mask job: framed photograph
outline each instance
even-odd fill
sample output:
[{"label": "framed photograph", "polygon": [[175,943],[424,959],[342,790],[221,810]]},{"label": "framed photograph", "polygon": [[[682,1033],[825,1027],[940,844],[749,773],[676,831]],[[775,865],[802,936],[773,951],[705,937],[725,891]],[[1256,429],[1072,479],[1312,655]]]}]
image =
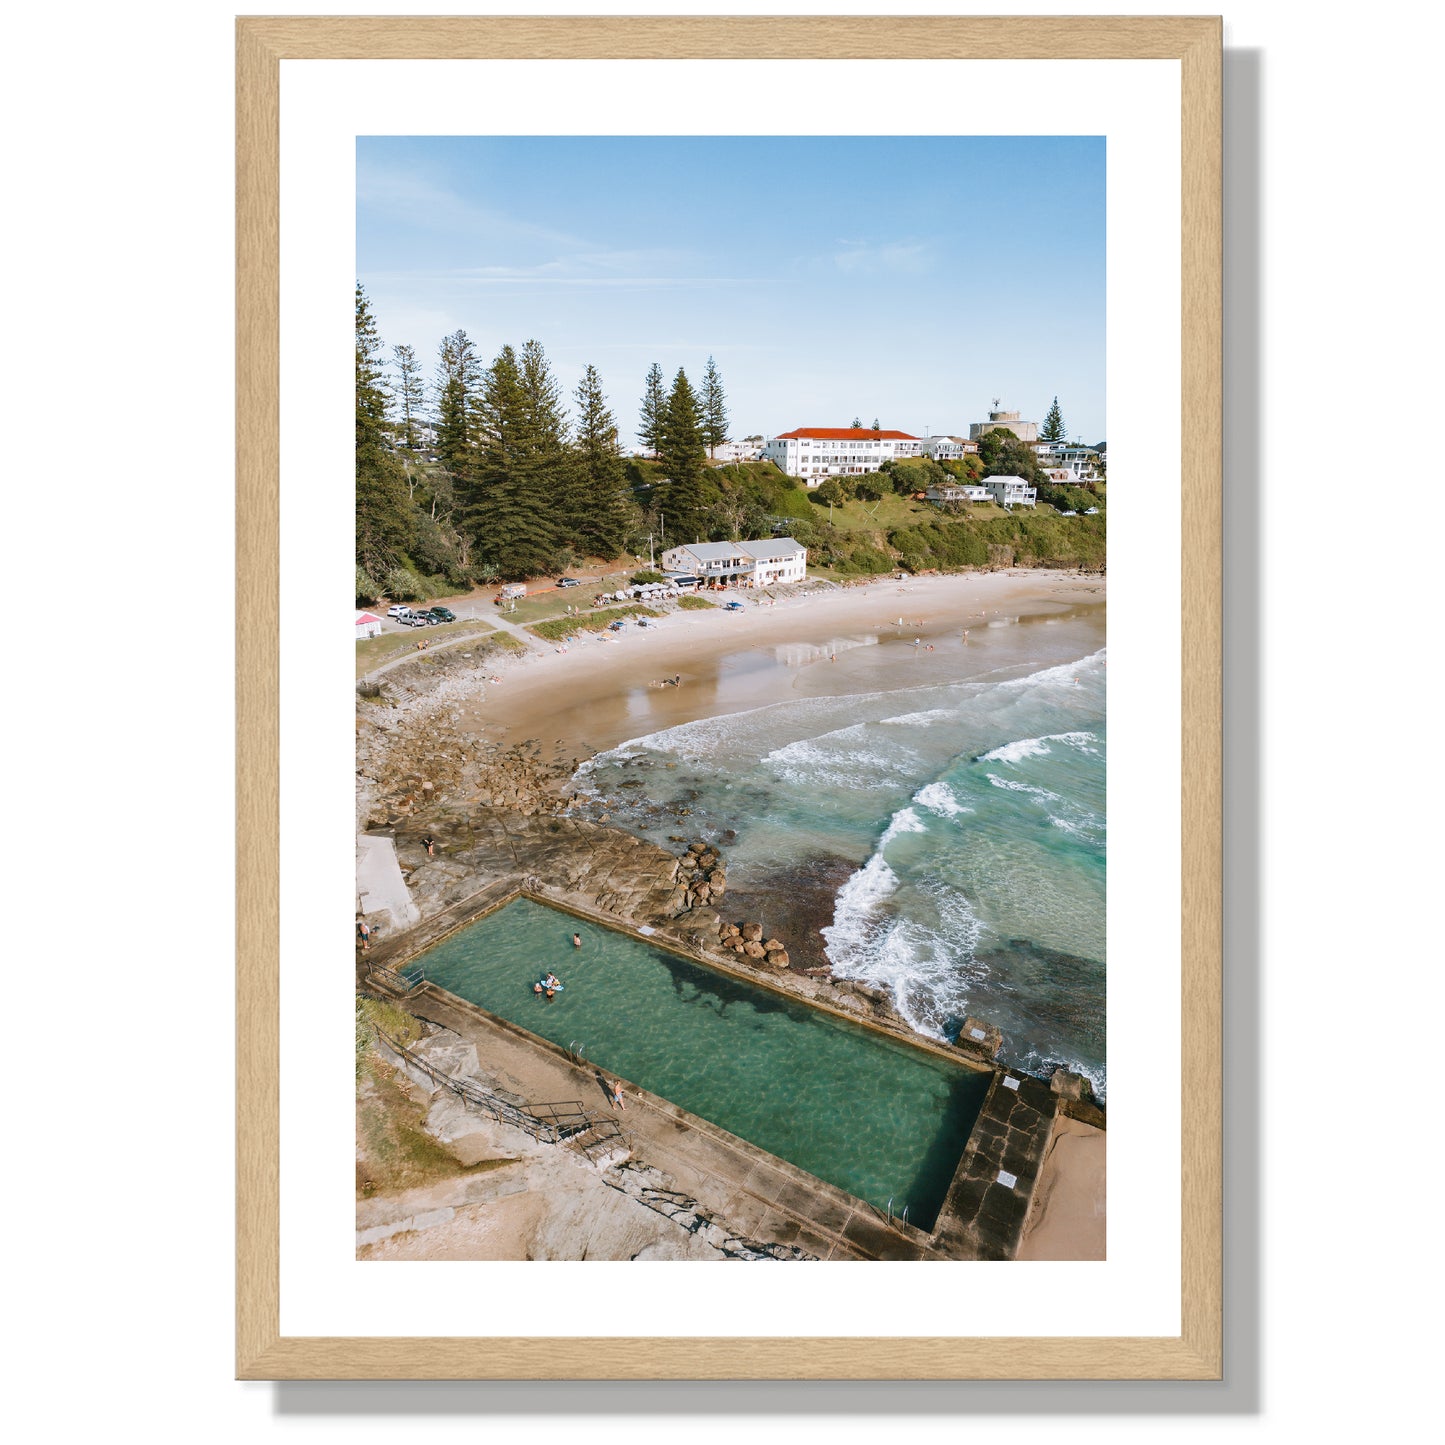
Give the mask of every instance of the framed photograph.
[{"label": "framed photograph", "polygon": [[[1208,18],[280,18],[238,19],[238,1377],[249,1379],[1218,1379],[1221,1366],[1221,22]],[[353,651],[329,627],[353,585]]]}]

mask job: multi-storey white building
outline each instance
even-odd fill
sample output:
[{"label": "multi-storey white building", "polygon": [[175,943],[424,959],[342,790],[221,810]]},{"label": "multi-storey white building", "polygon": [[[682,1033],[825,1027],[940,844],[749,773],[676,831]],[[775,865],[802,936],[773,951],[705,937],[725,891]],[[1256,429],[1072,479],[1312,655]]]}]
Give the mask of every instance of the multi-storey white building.
[{"label": "multi-storey white building", "polygon": [[920,443],[922,454],[936,460],[960,460],[967,455],[976,455],[978,451],[977,442],[954,435],[938,435],[925,438]]},{"label": "multi-storey white building", "polygon": [[1074,485],[1099,480],[1098,464],[1099,454],[1097,449],[1077,443],[1059,442],[1052,443],[1038,442],[1034,447],[1040,466],[1051,473],[1062,471],[1068,473],[1065,484]]},{"label": "multi-storey white building", "polygon": [[800,478],[810,487],[818,485],[829,476],[857,475],[879,470],[884,462],[899,457],[921,456],[922,439],[900,431],[859,428],[801,428],[770,438],[763,450],[763,459],[773,462],[788,475]]},{"label": "multi-storey white building", "polygon": [[697,576],[707,582],[720,581],[755,587],[803,581],[806,575],[806,549],[793,538],[783,538],[738,542],[680,544],[663,552],[661,560],[665,572]]},{"label": "multi-storey white building", "polygon": [[980,485],[985,488],[994,500],[1005,507],[1017,505],[1036,506],[1036,489],[1023,478],[1016,476],[994,476],[981,479]]},{"label": "multi-storey white building", "polygon": [[745,462],[759,460],[763,453],[763,437],[757,436],[742,439],[741,441],[728,441],[717,445],[712,451],[712,460],[722,462]]}]

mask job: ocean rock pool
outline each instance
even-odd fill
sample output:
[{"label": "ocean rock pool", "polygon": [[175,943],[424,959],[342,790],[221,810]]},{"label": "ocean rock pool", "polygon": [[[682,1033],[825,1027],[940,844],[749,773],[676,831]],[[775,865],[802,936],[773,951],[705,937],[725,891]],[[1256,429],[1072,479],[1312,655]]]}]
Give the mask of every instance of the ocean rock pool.
[{"label": "ocean rock pool", "polygon": [[[691,961],[642,940],[526,899],[518,899],[441,941],[414,960],[438,986],[561,1047],[574,1047],[592,1063],[864,1200],[899,1215],[925,1230],[932,1228],[990,1083],[991,1075],[892,1039]],[[533,984],[550,969],[565,985],[551,1000],[533,993]]]}]

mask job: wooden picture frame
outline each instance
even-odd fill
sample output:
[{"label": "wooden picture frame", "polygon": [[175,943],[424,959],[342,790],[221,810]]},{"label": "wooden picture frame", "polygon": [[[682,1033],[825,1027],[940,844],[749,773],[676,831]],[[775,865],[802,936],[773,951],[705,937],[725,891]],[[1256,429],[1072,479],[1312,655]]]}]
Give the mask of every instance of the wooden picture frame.
[{"label": "wooden picture frame", "polygon": [[1222,1371],[1222,1128],[1221,1026],[1221,21],[1217,18],[241,18],[237,22],[237,584],[238,617],[271,616],[277,611],[279,577],[280,61],[290,59],[842,58],[1178,59],[1182,68],[1182,1329],[1176,1337],[649,1338],[288,1337],[280,1333],[279,662],[265,630],[240,626],[237,638],[238,949],[237,963],[238,1157],[236,1374],[243,1379],[1217,1379]]}]

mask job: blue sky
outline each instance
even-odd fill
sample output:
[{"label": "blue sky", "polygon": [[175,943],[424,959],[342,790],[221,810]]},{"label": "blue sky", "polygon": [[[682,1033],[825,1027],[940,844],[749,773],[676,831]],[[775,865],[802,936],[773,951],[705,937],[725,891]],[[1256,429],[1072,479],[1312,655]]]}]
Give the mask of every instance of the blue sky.
[{"label": "blue sky", "polygon": [[414,345],[430,379],[441,337],[464,328],[488,362],[503,344],[538,339],[569,395],[588,363],[596,364],[626,444],[631,442],[647,368],[656,360],[669,383],[680,365],[696,384],[712,354],[724,381],[733,437],[863,420],[910,432],[961,433],[986,415],[993,398],[1037,421],[1057,393],[1070,437],[1105,440],[1105,149],[1102,137],[839,137],[766,138],[632,137],[364,137],[357,145],[357,275],[369,293],[384,342]]}]

